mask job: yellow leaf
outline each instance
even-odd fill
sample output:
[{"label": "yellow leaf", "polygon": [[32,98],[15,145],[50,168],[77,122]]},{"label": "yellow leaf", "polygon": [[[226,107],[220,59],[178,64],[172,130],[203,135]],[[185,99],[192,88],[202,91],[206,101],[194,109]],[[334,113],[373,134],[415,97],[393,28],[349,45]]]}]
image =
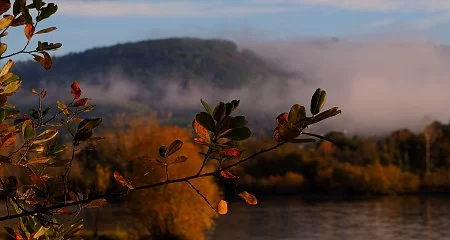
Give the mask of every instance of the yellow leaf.
[{"label": "yellow leaf", "polygon": [[50,27],[48,28],[47,28],[40,30],[34,34],[39,34],[48,33],[57,29],[56,27]]},{"label": "yellow leaf", "polygon": [[239,196],[243,198],[246,202],[248,204],[253,205],[257,205],[257,200],[255,196],[245,191],[240,193],[239,192]]},{"label": "yellow leaf", "polygon": [[8,73],[9,73],[9,71],[12,67],[13,65],[14,67],[14,61],[10,60],[8,60],[8,61],[3,67],[0,73],[0,77]]},{"label": "yellow leaf", "polygon": [[14,18],[14,16],[10,15],[6,15],[1,19],[0,20],[0,30],[2,30],[9,26],[13,20]]},{"label": "yellow leaf", "polygon": [[227,214],[228,210],[228,205],[226,201],[224,200],[220,200],[217,207],[217,212],[222,215],[223,215]]},{"label": "yellow leaf", "polygon": [[3,92],[1,93],[7,95],[12,95],[21,87],[22,81],[18,80],[10,83],[5,87]]},{"label": "yellow leaf", "polygon": [[13,73],[8,73],[0,77],[0,83],[1,83],[10,78],[13,77]]},{"label": "yellow leaf", "polygon": [[39,157],[34,159],[33,159],[27,162],[26,165],[30,165],[41,164],[46,163],[50,160],[52,159],[49,157]]},{"label": "yellow leaf", "polygon": [[0,43],[0,56],[4,54],[2,53],[5,53],[7,49],[7,44],[3,43]]},{"label": "yellow leaf", "polygon": [[58,130],[50,129],[48,129],[41,133],[33,139],[33,144],[37,144],[46,142],[56,137],[58,133]]},{"label": "yellow leaf", "polygon": [[57,105],[58,109],[59,109],[64,112],[62,113],[65,114],[67,117],[69,114],[69,110],[67,106],[68,105],[66,105],[58,100],[57,101]]}]

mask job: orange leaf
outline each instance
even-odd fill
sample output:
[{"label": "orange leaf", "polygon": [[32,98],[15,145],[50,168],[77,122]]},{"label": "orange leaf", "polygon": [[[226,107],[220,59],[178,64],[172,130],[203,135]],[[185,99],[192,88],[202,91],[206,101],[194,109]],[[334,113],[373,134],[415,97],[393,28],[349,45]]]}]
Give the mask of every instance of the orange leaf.
[{"label": "orange leaf", "polygon": [[278,116],[277,116],[276,120],[278,125],[280,125],[288,122],[288,118],[289,114],[286,112],[283,113]]},{"label": "orange leaf", "polygon": [[92,99],[89,98],[83,98],[78,100],[74,103],[74,107],[85,106],[86,106],[89,101]]},{"label": "orange leaf", "polygon": [[206,142],[207,144],[211,143],[210,135],[209,134],[208,130],[199,123],[198,122],[195,118],[194,120],[192,126],[194,130],[200,138]]},{"label": "orange leaf", "polygon": [[229,148],[224,150],[223,150],[219,152],[219,154],[224,155],[235,157],[239,157],[241,155],[241,151],[239,149],[235,148]]},{"label": "orange leaf", "polygon": [[256,197],[249,193],[245,191],[238,194],[238,195],[243,198],[246,202],[246,203],[251,205],[255,205],[257,204],[257,200]]},{"label": "orange leaf", "polygon": [[91,202],[86,205],[85,204],[85,208],[97,208],[105,206],[107,204],[107,200],[105,199],[97,199]]},{"label": "orange leaf", "polygon": [[77,81],[74,81],[71,85],[71,94],[75,97],[73,98],[78,99],[81,95],[82,92]]},{"label": "orange leaf", "polygon": [[217,207],[217,212],[222,215],[223,215],[227,214],[228,210],[228,205],[226,201],[222,200],[220,200]]},{"label": "orange leaf", "polygon": [[12,145],[16,140],[17,139],[16,134],[17,133],[12,132],[4,136],[0,139],[0,149],[2,149]]},{"label": "orange leaf", "polygon": [[27,239],[23,237],[19,232],[15,232],[15,240],[25,240]]},{"label": "orange leaf", "polygon": [[221,176],[226,179],[235,179],[239,178],[239,177],[233,174],[229,171],[227,170],[222,170],[224,171],[220,171]]},{"label": "orange leaf", "polygon": [[25,29],[24,27],[24,32],[26,37],[28,40],[29,41],[30,41],[34,33],[35,29],[33,25],[31,24],[26,24]]},{"label": "orange leaf", "polygon": [[121,174],[116,171],[115,170],[113,175],[116,180],[124,186],[130,189],[134,189],[133,187],[128,180],[124,179],[126,178],[121,175]]},{"label": "orange leaf", "polygon": [[194,138],[193,141],[198,144],[205,145],[207,145],[207,143],[201,138]]}]

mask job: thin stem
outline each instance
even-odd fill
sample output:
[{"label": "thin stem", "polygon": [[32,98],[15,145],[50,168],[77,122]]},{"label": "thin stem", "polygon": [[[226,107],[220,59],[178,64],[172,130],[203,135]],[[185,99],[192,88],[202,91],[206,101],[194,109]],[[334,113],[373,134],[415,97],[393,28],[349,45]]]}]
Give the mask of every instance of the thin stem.
[{"label": "thin stem", "polygon": [[202,165],[196,175],[197,176],[199,176],[201,173],[206,164],[207,159],[208,161],[209,156],[211,153],[211,149],[210,147],[204,157]]},{"label": "thin stem", "polygon": [[75,146],[73,146],[72,150],[72,154],[71,159],[69,163],[69,165],[65,171],[64,176],[63,174],[62,179],[64,187],[64,203],[68,202],[67,201],[67,176],[70,169],[73,163],[73,162],[75,155]]},{"label": "thin stem", "polygon": [[73,202],[67,203],[67,202],[37,209],[30,211],[12,215],[0,217],[0,222],[2,221],[19,218],[21,217],[34,215],[38,213],[42,213],[51,211],[56,209],[68,207],[78,205],[84,205],[89,203],[95,200],[102,199],[108,199],[113,197],[126,195],[128,192],[135,191],[143,190],[165,185],[182,182],[186,182],[192,180],[216,175],[221,171],[226,170],[243,163],[259,155],[276,149],[281,146],[287,142],[281,142],[269,148],[261,150],[237,162],[220,169],[210,172],[198,175],[194,175],[187,177],[176,179],[140,186],[129,189],[116,193],[107,193],[96,196],[91,198]]},{"label": "thin stem", "polygon": [[188,180],[184,181],[189,184],[191,188],[195,190],[204,200],[216,213],[217,211],[212,205],[206,197],[207,196],[205,196],[201,193],[199,189],[198,189]]}]

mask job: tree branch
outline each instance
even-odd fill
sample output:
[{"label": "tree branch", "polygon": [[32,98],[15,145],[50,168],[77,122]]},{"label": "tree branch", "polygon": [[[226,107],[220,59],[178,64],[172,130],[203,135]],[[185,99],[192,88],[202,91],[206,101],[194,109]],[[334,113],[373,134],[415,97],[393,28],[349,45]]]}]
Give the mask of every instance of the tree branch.
[{"label": "tree branch", "polygon": [[217,212],[217,211],[213,205],[212,207],[212,205],[206,197],[207,196],[205,196],[201,193],[199,189],[198,189],[188,180],[184,181],[189,184],[193,190],[194,189],[197,193],[198,194],[199,194],[210,207],[216,212]]}]

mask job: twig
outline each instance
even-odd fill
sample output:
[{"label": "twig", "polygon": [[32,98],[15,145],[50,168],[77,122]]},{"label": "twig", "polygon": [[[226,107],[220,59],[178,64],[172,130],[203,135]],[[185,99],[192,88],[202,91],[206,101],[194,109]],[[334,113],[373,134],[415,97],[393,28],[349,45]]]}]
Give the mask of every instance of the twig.
[{"label": "twig", "polygon": [[199,189],[198,189],[188,180],[184,181],[189,184],[193,190],[194,189],[197,193],[198,194],[199,194],[210,207],[216,212],[218,211],[212,206],[212,205],[206,197],[207,196],[205,196],[201,193]]}]

